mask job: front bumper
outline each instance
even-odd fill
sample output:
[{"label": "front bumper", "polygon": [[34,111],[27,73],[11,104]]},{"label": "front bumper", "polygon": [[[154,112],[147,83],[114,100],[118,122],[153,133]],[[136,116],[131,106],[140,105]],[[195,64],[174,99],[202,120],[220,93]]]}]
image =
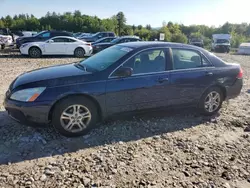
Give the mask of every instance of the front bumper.
[{"label": "front bumper", "polygon": [[27,48],[23,47],[25,48],[21,48],[20,46],[19,51],[22,55],[28,55],[28,51]]},{"label": "front bumper", "polygon": [[230,99],[235,98],[239,95],[240,95],[242,87],[243,87],[243,79],[237,79],[233,85],[229,87],[226,88],[227,92],[226,90],[226,100]]},{"label": "front bumper", "polygon": [[219,45],[215,46],[215,51],[220,52],[225,52],[230,51],[230,46],[224,45]]},{"label": "front bumper", "polygon": [[46,103],[40,103],[42,102],[37,103],[31,102],[33,103],[28,103],[16,101],[11,100],[6,98],[4,101],[4,106],[10,117],[15,120],[21,123],[22,124],[32,125],[35,124],[48,124],[49,122],[49,116],[50,106]]}]

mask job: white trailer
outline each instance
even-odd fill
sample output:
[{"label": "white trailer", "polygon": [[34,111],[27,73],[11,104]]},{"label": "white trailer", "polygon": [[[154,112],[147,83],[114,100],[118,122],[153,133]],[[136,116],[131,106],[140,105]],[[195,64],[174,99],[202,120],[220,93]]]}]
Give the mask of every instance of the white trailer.
[{"label": "white trailer", "polygon": [[250,55],[250,43],[242,43],[239,47],[237,53],[237,54],[246,55]]}]

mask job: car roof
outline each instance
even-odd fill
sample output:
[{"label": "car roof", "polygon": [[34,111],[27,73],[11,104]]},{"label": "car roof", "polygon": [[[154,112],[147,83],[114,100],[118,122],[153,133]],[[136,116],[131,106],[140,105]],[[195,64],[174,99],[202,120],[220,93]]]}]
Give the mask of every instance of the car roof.
[{"label": "car roof", "polygon": [[120,45],[133,48],[138,48],[155,47],[167,47],[184,48],[194,49],[201,50],[205,50],[201,48],[196,46],[185,44],[180,43],[166,42],[149,41],[141,41],[139,42],[132,42],[124,43],[120,44]]},{"label": "car roof", "polygon": [[79,40],[73,37],[67,36],[57,36],[50,39],[61,38],[65,38],[75,40]]}]

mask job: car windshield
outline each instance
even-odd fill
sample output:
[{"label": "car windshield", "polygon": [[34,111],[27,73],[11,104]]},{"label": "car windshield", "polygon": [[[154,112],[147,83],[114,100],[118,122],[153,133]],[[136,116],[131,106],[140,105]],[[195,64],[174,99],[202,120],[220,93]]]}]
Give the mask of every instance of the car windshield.
[{"label": "car windshield", "polygon": [[97,40],[94,42],[98,42],[97,43],[105,40],[106,39],[108,38],[102,38]]},{"label": "car windshield", "polygon": [[100,32],[96,33],[91,36],[93,37],[97,36]]},{"label": "car windshield", "polygon": [[120,38],[116,38],[112,40],[111,43],[115,43],[114,44],[118,43],[121,39]]},{"label": "car windshield", "polygon": [[42,31],[38,33],[32,36],[36,37],[41,34],[45,32],[46,31]]},{"label": "car windshield", "polygon": [[122,46],[112,46],[92,56],[81,62],[79,63],[84,66],[85,66],[87,70],[93,70],[93,72],[100,71],[104,70],[120,59],[134,49],[131,48]]},{"label": "car windshield", "polygon": [[225,39],[217,39],[217,43],[228,43],[229,41]]},{"label": "car windshield", "polygon": [[202,40],[197,38],[194,38],[190,40],[193,42],[202,42]]}]

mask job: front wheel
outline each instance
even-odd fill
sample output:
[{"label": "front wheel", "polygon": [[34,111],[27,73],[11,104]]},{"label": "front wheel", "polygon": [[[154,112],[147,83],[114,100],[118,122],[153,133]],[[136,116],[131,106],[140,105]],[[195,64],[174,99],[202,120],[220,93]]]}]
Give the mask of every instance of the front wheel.
[{"label": "front wheel", "polygon": [[37,47],[31,47],[29,50],[29,56],[32,58],[37,58],[41,57],[42,53],[40,49]]},{"label": "front wheel", "polygon": [[98,118],[98,113],[97,108],[93,102],[88,99],[84,97],[71,97],[62,101],[58,104],[55,107],[53,111],[52,118],[52,123],[56,130],[63,135],[68,137],[72,137],[79,136],[85,134],[90,130],[97,124]]},{"label": "front wheel", "polygon": [[212,87],[205,91],[205,92],[202,96],[199,103],[199,109],[201,113],[208,116],[216,114],[220,109],[222,105],[224,98],[223,94],[220,88],[216,87]]},{"label": "front wheel", "polygon": [[5,48],[5,44],[2,44],[1,47],[2,50],[6,49]]}]

